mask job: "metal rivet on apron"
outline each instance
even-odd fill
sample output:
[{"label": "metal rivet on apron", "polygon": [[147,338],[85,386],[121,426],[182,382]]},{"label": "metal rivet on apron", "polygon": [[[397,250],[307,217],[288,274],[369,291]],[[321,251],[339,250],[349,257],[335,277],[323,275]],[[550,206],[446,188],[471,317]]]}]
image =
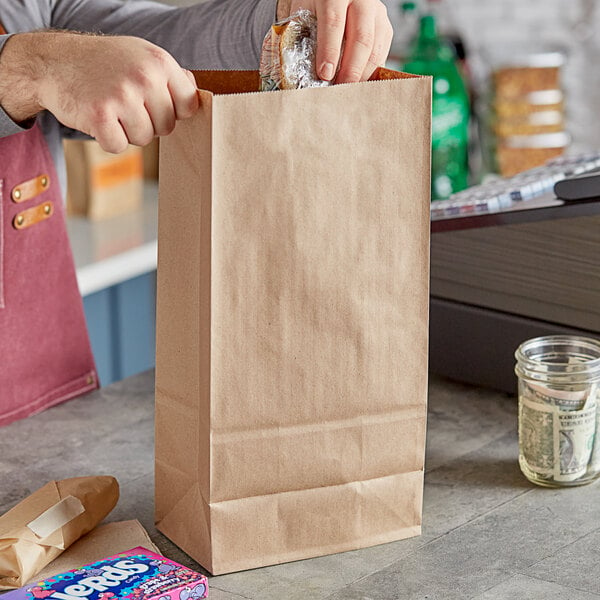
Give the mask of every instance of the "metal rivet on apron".
[{"label": "metal rivet on apron", "polygon": [[95,383],[95,379],[93,375],[88,375],[87,380],[86,378],[86,383],[87,385],[91,385],[91,384]]},{"label": "metal rivet on apron", "polygon": [[42,174],[30,179],[16,184],[12,191],[12,200],[17,203],[25,202],[38,196],[43,193],[47,192],[50,188],[51,180],[50,176],[46,174]]},{"label": "metal rivet on apron", "polygon": [[16,215],[13,220],[13,225],[18,229],[24,229],[30,227],[50,218],[53,213],[53,204],[50,200],[42,204],[40,204],[27,209]]}]

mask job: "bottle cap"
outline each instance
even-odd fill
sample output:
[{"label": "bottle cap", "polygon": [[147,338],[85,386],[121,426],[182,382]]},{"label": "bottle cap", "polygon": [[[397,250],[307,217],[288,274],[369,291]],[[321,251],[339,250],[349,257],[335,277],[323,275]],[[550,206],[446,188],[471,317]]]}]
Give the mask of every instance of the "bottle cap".
[{"label": "bottle cap", "polygon": [[421,17],[420,26],[420,33],[421,37],[425,38],[432,39],[437,37],[435,16],[431,15],[425,15]]}]

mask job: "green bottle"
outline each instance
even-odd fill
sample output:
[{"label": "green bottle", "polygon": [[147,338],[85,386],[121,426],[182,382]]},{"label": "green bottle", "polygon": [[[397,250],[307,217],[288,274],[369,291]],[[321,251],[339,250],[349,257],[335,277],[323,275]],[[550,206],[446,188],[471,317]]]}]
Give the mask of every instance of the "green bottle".
[{"label": "green bottle", "polygon": [[421,16],[419,33],[411,45],[407,63],[403,67],[406,72],[433,76],[432,115],[432,200],[444,199],[468,186],[468,148],[469,98],[452,49],[437,35],[435,18],[431,15]]},{"label": "green bottle", "polygon": [[394,28],[394,35],[390,51],[386,65],[389,69],[402,70],[403,64],[408,60],[409,45],[418,31],[419,15],[416,2],[404,1],[399,5],[400,19]]}]

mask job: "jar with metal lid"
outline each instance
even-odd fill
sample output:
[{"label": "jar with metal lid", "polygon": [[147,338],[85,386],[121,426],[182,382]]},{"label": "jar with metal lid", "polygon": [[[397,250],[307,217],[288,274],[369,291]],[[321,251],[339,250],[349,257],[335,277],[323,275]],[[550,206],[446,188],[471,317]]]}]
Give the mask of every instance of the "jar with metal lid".
[{"label": "jar with metal lid", "polygon": [[519,464],[522,472],[531,482],[548,487],[577,486],[594,481],[600,474],[600,419],[600,341],[587,337],[557,335],[535,338],[521,344],[515,354],[517,362],[515,370],[518,377],[519,395],[518,405],[519,425]]}]

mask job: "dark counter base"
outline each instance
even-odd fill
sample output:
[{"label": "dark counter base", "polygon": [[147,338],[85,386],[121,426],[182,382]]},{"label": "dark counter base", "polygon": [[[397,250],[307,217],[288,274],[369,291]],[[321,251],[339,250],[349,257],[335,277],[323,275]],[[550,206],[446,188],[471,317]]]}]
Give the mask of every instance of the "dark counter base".
[{"label": "dark counter base", "polygon": [[516,394],[517,382],[514,372],[515,361],[514,353],[521,342],[534,337],[559,334],[579,335],[593,337],[597,334],[564,326],[438,298],[432,297],[430,307],[430,371],[456,380]]}]

